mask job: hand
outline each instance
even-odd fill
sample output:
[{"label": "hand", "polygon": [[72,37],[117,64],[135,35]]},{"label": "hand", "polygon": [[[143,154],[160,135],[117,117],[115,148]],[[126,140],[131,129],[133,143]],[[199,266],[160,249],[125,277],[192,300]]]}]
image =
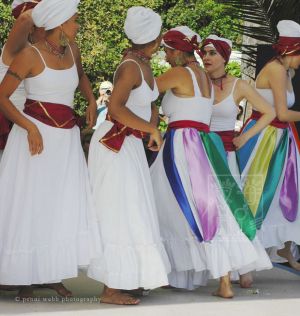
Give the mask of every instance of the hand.
[{"label": "hand", "polygon": [[162,145],[163,141],[163,140],[161,136],[160,132],[156,127],[155,130],[150,134],[150,138],[148,144],[148,149],[152,151],[159,151]]},{"label": "hand", "polygon": [[247,138],[246,134],[241,134],[240,136],[233,138],[233,143],[236,148],[236,149],[240,149],[241,147],[245,145],[245,144],[248,140],[248,136]]},{"label": "hand", "polygon": [[29,149],[32,156],[37,154],[41,154],[43,150],[43,140],[41,135],[37,127],[35,125],[29,130],[28,131],[28,137],[27,135],[29,145]]},{"label": "hand", "polygon": [[96,103],[90,103],[86,110],[86,118],[87,128],[90,129],[95,126],[97,118],[97,107]]}]

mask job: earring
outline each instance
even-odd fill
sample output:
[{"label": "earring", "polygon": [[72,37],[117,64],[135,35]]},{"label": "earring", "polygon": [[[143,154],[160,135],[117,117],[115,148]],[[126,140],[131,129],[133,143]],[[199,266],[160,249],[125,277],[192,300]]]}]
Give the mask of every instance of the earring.
[{"label": "earring", "polygon": [[59,44],[60,42],[60,46],[65,47],[67,47],[69,44],[69,40],[65,33],[64,32],[62,28],[61,30]]}]

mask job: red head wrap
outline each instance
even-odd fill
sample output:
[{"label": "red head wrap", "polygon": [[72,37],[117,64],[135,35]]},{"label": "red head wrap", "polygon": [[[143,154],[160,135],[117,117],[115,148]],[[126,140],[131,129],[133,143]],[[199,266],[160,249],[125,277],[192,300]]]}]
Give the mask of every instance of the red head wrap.
[{"label": "red head wrap", "polygon": [[29,2],[25,2],[17,6],[12,10],[12,14],[16,20],[22,13],[23,13],[28,10],[32,9],[42,0],[32,0]]},{"label": "red head wrap", "polygon": [[218,53],[223,57],[226,63],[226,65],[229,61],[229,60],[231,53],[231,49],[230,45],[226,42],[221,40],[217,40],[209,38],[207,38],[203,43],[202,47],[204,48],[206,46],[210,44],[212,44],[215,48]]},{"label": "red head wrap", "polygon": [[273,47],[278,54],[282,56],[285,55],[293,56],[296,55],[300,55],[300,37],[287,37],[281,36],[276,44],[273,45]]},{"label": "red head wrap", "polygon": [[197,35],[195,35],[191,38],[188,37],[184,34],[176,30],[169,30],[171,31],[166,32],[163,37],[163,41],[166,45],[167,46],[172,48],[178,50],[185,52],[191,52],[199,50],[199,44],[197,40]]}]

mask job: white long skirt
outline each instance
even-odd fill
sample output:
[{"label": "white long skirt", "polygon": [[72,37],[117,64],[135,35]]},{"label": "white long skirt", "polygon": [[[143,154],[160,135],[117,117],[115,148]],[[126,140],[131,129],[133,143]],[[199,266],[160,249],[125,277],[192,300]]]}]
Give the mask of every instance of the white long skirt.
[{"label": "white long skirt", "polygon": [[134,136],[127,136],[120,151],[116,153],[102,145],[99,141],[112,126],[112,122],[106,121],[101,124],[92,137],[89,153],[89,169],[92,186],[93,196],[96,205],[99,228],[103,244],[104,256],[93,261],[88,270],[88,276],[104,283],[109,287],[119,289],[133,289],[142,287],[151,289],[168,284],[167,274],[171,268],[161,240],[150,175],[142,142]]},{"label": "white long skirt", "polygon": [[87,266],[92,258],[98,256],[97,246],[100,242],[95,214],[93,207],[86,163],[81,145],[79,128],[63,129],[51,127],[28,116],[26,117],[36,124],[43,138],[44,150],[40,155],[30,156],[26,130],[14,124],[8,140],[0,166],[0,284],[15,285],[24,285],[48,283],[77,276],[79,266]]},{"label": "white long skirt", "polygon": [[[189,289],[193,289],[199,286],[206,284],[209,278],[215,279],[226,275],[232,271],[239,271],[242,273],[246,273],[258,266],[258,262],[262,260],[259,264],[261,268],[270,267],[270,262],[263,248],[256,239],[251,242],[240,229],[219,188],[219,193],[218,198],[220,213],[220,225],[214,238],[209,242],[199,242],[193,233],[173,193],[166,174],[163,163],[163,148],[150,168],[155,197],[157,204],[160,228],[164,243],[171,263],[172,271],[169,275],[169,284],[175,287]],[[174,151],[176,164],[183,186],[193,213],[196,214],[196,210],[191,185],[183,141],[182,130],[176,130],[174,138]],[[207,185],[209,179],[203,179],[203,185]]]}]

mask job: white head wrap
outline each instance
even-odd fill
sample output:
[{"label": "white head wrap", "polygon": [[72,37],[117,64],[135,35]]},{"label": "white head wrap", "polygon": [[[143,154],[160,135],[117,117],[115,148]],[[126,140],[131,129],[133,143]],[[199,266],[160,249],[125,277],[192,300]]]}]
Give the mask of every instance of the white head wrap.
[{"label": "white head wrap", "polygon": [[80,0],[43,0],[33,9],[32,13],[32,17],[34,24],[38,27],[44,27],[46,31],[53,29],[59,26],[65,22],[73,16],[77,11],[77,7]]},{"label": "white head wrap", "polygon": [[[232,50],[232,41],[228,39],[220,37],[219,37],[216,35],[210,35],[206,38],[209,39],[220,41],[226,42],[230,47]],[[213,44],[207,44],[209,45],[205,45],[207,46],[215,48]]]},{"label": "white head wrap", "polygon": [[294,21],[290,20],[282,20],[277,24],[277,28],[280,36],[283,37],[300,37],[300,25]]},{"label": "white head wrap", "polygon": [[156,39],[159,35],[161,30],[162,22],[161,17],[151,9],[140,6],[135,6],[137,7],[132,7],[128,9],[126,18],[124,26],[125,33],[130,40],[135,44],[145,44],[150,42]]}]

